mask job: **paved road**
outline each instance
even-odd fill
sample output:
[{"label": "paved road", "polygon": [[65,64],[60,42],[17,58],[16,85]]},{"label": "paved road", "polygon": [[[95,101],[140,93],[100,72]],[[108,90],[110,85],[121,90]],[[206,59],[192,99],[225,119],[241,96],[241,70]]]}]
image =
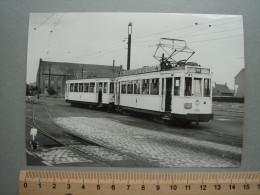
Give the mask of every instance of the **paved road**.
[{"label": "paved road", "polygon": [[[93,141],[98,144],[103,145],[116,151],[120,151],[120,153],[115,153],[103,148],[92,146],[78,146],[78,149],[99,160],[105,162],[111,162],[109,166],[144,167],[144,162],[147,167],[235,167],[240,166],[242,142],[243,116],[243,104],[218,103],[214,103],[213,109],[215,116],[214,120],[207,123],[194,124],[190,126],[172,125],[167,125],[152,121],[146,118],[111,113],[90,109],[72,107],[63,100],[57,99],[41,99],[35,104],[27,104],[27,121],[32,113],[33,107],[36,106],[36,119],[49,124],[50,120],[61,127],[82,137]],[[49,165],[61,165],[75,163],[81,165],[85,158],[68,150],[58,151],[58,147],[42,148],[37,151],[32,151],[28,146],[29,162],[36,158],[39,162],[43,157],[53,154],[52,158],[42,160]],[[65,153],[64,161],[62,164],[59,160],[55,161],[55,157],[61,153]],[[68,153],[75,159],[72,162],[67,160]],[[82,165],[91,167],[94,163],[89,162]],[[126,156],[136,157],[137,161],[130,160]]]}]

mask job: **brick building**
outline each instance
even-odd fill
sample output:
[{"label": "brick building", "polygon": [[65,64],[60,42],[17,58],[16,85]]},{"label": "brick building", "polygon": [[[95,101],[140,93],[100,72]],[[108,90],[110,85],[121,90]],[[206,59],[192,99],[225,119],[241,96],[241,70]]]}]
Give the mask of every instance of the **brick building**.
[{"label": "brick building", "polygon": [[119,76],[121,69],[122,71],[122,66],[94,65],[96,64],[80,64],[72,63],[58,62],[42,61],[40,58],[39,66],[36,79],[37,79],[37,84],[40,88],[40,94],[47,94],[47,90],[50,86],[56,91],[58,95],[65,95],[65,86],[66,80],[78,79],[95,78],[103,78],[108,77],[110,78]]}]

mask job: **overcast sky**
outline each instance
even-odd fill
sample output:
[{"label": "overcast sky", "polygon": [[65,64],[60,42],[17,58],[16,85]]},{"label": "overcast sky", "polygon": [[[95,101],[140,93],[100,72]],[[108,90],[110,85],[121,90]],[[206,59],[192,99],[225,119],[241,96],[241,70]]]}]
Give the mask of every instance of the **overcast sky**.
[{"label": "overcast sky", "polygon": [[27,68],[27,83],[31,83],[36,81],[36,75],[39,64],[40,57],[45,61],[66,62],[90,64],[112,65],[114,59],[116,66],[122,65],[126,70],[127,58],[127,48],[128,26],[129,22],[132,22],[132,38],[131,61],[131,69],[138,68],[145,66],[156,65],[160,64],[153,56],[160,38],[182,39],[186,41],[188,47],[196,52],[188,61],[198,62],[201,66],[211,68],[215,82],[222,84],[227,83],[230,88],[234,90],[234,78],[239,71],[244,67],[244,49],[243,20],[242,16],[224,15],[173,14],[142,13],[30,13],[30,19],[28,41]]}]

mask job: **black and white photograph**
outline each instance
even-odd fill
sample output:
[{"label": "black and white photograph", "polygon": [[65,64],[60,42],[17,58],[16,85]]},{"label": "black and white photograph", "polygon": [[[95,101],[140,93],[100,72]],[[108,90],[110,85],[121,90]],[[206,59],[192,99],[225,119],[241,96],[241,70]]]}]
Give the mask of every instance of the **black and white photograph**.
[{"label": "black and white photograph", "polygon": [[243,147],[244,104],[245,98],[245,73],[243,19],[241,15],[152,13],[121,13],[91,12],[73,13],[31,13],[29,19],[25,108],[26,150],[27,165],[46,166],[114,167],[153,168],[196,167],[240,167]]}]

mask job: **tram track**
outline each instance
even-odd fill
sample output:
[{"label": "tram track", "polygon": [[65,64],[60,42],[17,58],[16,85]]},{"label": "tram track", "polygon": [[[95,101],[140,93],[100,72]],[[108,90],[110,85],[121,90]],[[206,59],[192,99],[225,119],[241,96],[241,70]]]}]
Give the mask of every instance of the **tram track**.
[{"label": "tram track", "polygon": [[[36,120],[36,105],[34,105],[32,120],[33,125],[30,124],[26,122],[26,126],[34,127],[38,129],[40,133],[56,142],[62,146],[68,148],[73,151],[77,153],[83,157],[87,157],[87,158],[99,163],[103,166],[109,167],[114,165],[110,164],[97,159],[83,151],[78,148],[80,146],[95,146],[101,148],[103,148],[114,153],[124,156],[134,161],[138,161],[147,166],[147,161],[135,156],[123,153],[107,146],[104,146],[84,137],[84,138],[78,135],[58,126],[58,125],[54,123],[53,119],[46,106],[41,105],[44,109],[48,116],[51,123],[51,124],[44,122],[39,119],[38,120],[39,116]],[[63,134],[62,138],[56,138],[58,137],[61,132]],[[51,129],[52,133],[46,131],[46,129]],[[29,115],[26,117],[30,118]]]}]

